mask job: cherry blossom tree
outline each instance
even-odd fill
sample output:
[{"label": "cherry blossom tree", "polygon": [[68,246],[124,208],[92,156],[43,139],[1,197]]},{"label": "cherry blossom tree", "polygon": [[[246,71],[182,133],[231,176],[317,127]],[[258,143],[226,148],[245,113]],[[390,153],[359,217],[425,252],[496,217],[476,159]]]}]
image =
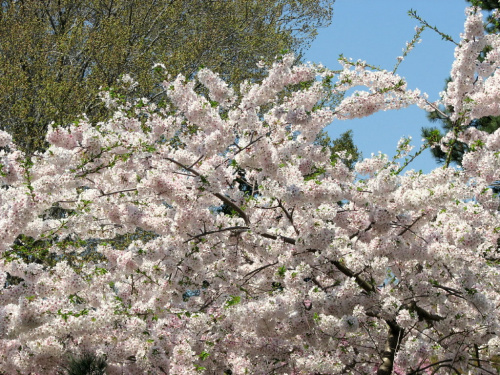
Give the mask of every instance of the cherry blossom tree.
[{"label": "cherry blossom tree", "polygon": [[[108,374],[450,374],[495,374],[500,352],[499,201],[488,186],[500,176],[500,131],[488,134],[467,126],[472,119],[500,115],[500,37],[484,34],[480,10],[468,8],[464,34],[456,49],[451,82],[442,103],[454,106],[455,129],[444,138],[467,143],[471,150],[464,158],[462,169],[440,168],[424,175],[407,169],[411,148],[407,140],[401,141],[397,161],[380,154],[357,163],[354,172],[314,142],[318,133],[331,122],[365,116],[381,110],[397,109],[414,104],[430,111],[438,107],[417,90],[409,90],[404,80],[392,72],[373,70],[366,63],[342,60],[343,69],[335,73],[310,66],[293,66],[293,56],[287,54],[276,61],[261,84],[243,82],[238,95],[216,73],[201,69],[195,82],[179,76],[164,83],[172,105],[162,110],[144,100],[133,103],[108,102],[117,109],[113,118],[94,127],[85,118],[67,128],[52,128],[46,136],[51,148],[27,161],[6,132],[0,132],[2,174],[0,251],[3,255],[0,275],[0,372],[7,374],[56,374],[67,356],[93,354],[108,361]],[[19,261],[11,248],[20,234],[35,239],[50,239],[50,252],[60,259],[53,267]],[[63,260],[66,253],[90,251],[78,244],[87,239],[98,240],[95,250],[102,259],[76,267]],[[337,94],[361,85],[367,89],[346,97],[334,110],[317,105],[334,79]],[[122,251],[108,243],[117,236],[140,230],[155,234],[149,240],[137,239]],[[60,218],[43,214],[55,206],[64,211]],[[476,58],[486,45],[492,46],[483,63]],[[206,97],[193,91],[198,82],[208,88]],[[302,82],[309,82],[302,90],[281,92]]]}]

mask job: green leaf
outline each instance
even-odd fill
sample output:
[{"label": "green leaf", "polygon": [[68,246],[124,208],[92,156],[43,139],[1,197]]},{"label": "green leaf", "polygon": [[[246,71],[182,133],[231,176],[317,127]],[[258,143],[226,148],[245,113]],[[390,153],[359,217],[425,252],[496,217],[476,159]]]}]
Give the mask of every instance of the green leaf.
[{"label": "green leaf", "polygon": [[241,300],[241,297],[239,296],[230,296],[230,297],[226,302],[225,308],[228,308],[235,305],[239,304]]},{"label": "green leaf", "polygon": [[277,273],[280,277],[284,277],[286,272],[286,267],[284,266],[282,266],[278,268],[278,272]]},{"label": "green leaf", "polygon": [[202,360],[208,359],[207,358],[211,355],[208,352],[204,351],[203,351],[199,354],[199,358]]}]

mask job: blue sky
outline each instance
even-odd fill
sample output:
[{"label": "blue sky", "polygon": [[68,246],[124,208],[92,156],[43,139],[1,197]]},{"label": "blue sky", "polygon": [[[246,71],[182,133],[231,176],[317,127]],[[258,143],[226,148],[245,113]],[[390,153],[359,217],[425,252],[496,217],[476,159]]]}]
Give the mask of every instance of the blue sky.
[{"label": "blue sky", "polygon": [[[305,60],[322,64],[331,69],[339,69],[337,58],[341,54],[348,58],[365,60],[369,64],[388,70],[392,70],[406,43],[413,38],[415,26],[419,25],[418,21],[408,16],[407,12],[412,8],[431,25],[435,26],[458,42],[465,19],[464,8],[470,4],[461,0],[338,0],[334,3],[334,13],[331,26],[319,30],[319,34],[305,55]],[[416,150],[421,144],[420,127],[431,125],[426,118],[426,112],[414,106],[403,110],[380,112],[368,118],[344,121],[335,121],[326,128],[331,138],[335,138],[346,130],[352,129],[355,143],[362,152],[364,158],[380,151],[391,156],[395,154],[396,145],[401,136],[412,136]],[[439,35],[430,29],[426,29],[421,36],[422,42],[416,46],[398,68],[398,74],[407,80],[409,89],[418,88],[429,95],[431,101],[437,100],[451,69],[455,45],[442,39]],[[429,151],[425,152],[407,168],[428,172],[437,166]]]}]

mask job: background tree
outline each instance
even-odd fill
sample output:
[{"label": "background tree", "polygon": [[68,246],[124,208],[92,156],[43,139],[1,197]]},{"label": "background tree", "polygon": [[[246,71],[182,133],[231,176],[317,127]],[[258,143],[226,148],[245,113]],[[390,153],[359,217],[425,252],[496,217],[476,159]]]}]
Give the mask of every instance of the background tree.
[{"label": "background tree", "polygon": [[479,6],[484,10],[492,11],[493,9],[498,8],[499,4],[500,5],[498,0],[466,0],[473,5],[478,6]]},{"label": "background tree", "polygon": [[339,138],[332,140],[325,131],[320,132],[316,140],[316,143],[330,150],[331,154],[331,161],[334,162],[340,159],[350,170],[354,170],[354,165],[362,159],[362,154],[354,143],[352,136],[352,130],[348,130],[340,135]]},{"label": "background tree", "polygon": [[289,49],[299,54],[314,38],[318,27],[327,26],[330,22],[334,0],[302,0],[212,1],[202,0],[170,1],[148,0],[6,0],[1,2],[0,17],[0,128],[11,133],[21,149],[30,153],[44,149],[44,136],[50,123],[66,125],[85,113],[94,123],[103,119],[106,113],[98,97],[98,92],[114,85],[125,74],[130,74],[138,84],[135,94],[161,102],[163,96],[152,66],[156,63],[163,63],[172,77],[180,73],[190,78],[202,65],[218,72],[229,83],[238,83],[246,79],[258,80],[264,73],[255,66],[258,61],[271,62],[279,50]]}]

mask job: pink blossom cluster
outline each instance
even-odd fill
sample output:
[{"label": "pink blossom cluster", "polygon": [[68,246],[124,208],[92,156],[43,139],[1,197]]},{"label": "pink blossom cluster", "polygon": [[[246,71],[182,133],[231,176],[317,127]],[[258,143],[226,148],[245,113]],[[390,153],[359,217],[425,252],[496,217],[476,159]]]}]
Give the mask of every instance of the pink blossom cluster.
[{"label": "pink blossom cluster", "polygon": [[[361,161],[352,173],[341,161],[331,163],[329,151],[314,143],[317,133],[333,120],[365,116],[377,111],[425,103],[425,96],[408,89],[401,78],[388,72],[372,71],[362,63],[346,63],[334,86],[338,93],[362,85],[368,90],[346,98],[334,111],[317,105],[324,93],[313,66],[294,66],[294,56],[285,55],[272,66],[262,83],[245,83],[234,93],[216,74],[203,69],[197,78],[208,90],[210,99],[194,90],[195,82],[179,77],[165,84],[172,105],[167,112],[130,103],[118,109],[112,118],[93,127],[85,118],[69,127],[52,129],[47,136],[51,148],[26,160],[25,155],[15,149],[8,134],[0,133],[1,190],[0,205],[0,374],[57,374],[67,357],[89,352],[106,358],[108,374],[403,374],[493,373],[500,346],[499,202],[489,185],[500,178],[500,132],[459,131],[458,138],[471,145],[462,169],[439,168],[427,174],[410,171],[402,174],[399,164],[380,154]],[[53,257],[92,251],[100,255],[79,267],[59,260],[54,267],[21,261],[14,250],[23,244],[21,235],[44,241]],[[477,24],[478,12],[469,11],[464,39],[457,49],[458,60],[481,33]],[[469,64],[455,63],[453,77],[469,77]],[[467,102],[471,113],[490,114],[480,102]],[[111,244],[122,234],[132,239],[124,250]],[[465,95],[457,97],[451,85],[446,97],[462,103]],[[48,213],[55,207],[65,213],[56,217]],[[487,39],[492,46],[499,45],[498,35]],[[288,89],[299,82],[306,82],[301,89]]]},{"label": "pink blossom cluster", "polygon": [[[466,125],[472,120],[487,116],[500,116],[500,75],[499,71],[500,63],[500,42],[496,34],[485,35],[482,16],[479,7],[466,8],[467,19],[465,25],[465,30],[462,35],[462,40],[455,50],[455,59],[451,72],[451,79],[443,98],[444,104],[453,107],[452,121],[463,120],[462,125]],[[478,60],[478,56],[486,47],[490,47],[481,62]]]},{"label": "pink blossom cluster", "polygon": [[336,89],[340,92],[344,92],[350,89],[361,86],[365,90],[357,90],[351,95],[343,99],[339,106],[335,110],[336,118],[341,119],[349,119],[365,117],[382,110],[400,109],[413,104],[416,104],[423,108],[427,108],[426,94],[422,94],[418,89],[414,90],[408,90],[407,85],[403,78],[391,72],[378,70],[369,70],[367,64],[361,61],[353,62],[345,59],[340,61],[343,66],[343,70],[339,76],[339,84]]}]

